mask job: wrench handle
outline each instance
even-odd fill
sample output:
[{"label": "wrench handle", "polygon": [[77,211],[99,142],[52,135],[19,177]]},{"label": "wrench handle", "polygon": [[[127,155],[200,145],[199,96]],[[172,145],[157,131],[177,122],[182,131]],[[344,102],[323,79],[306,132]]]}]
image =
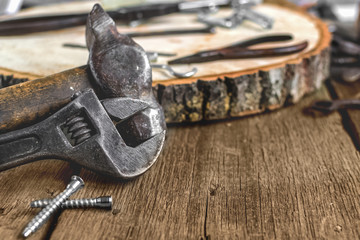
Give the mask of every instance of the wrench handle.
[{"label": "wrench handle", "polygon": [[43,78],[25,82],[12,86],[0,89],[0,134],[13,130],[25,127],[42,120],[54,113],[71,101],[73,95],[77,92],[91,87],[91,73],[88,71],[87,66],[82,66]]},{"label": "wrench handle", "polygon": [[1,171],[20,165],[30,162],[33,158],[29,156],[36,156],[41,151],[42,147],[41,141],[39,136],[34,133],[38,130],[30,127],[26,133],[22,132],[22,130],[16,131],[9,133],[0,135],[0,171]]}]

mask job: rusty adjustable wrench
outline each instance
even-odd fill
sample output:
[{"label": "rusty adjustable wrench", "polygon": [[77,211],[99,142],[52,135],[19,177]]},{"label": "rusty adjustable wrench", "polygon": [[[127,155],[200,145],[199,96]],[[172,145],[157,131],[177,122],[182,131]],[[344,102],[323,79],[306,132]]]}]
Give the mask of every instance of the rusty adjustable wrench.
[{"label": "rusty adjustable wrench", "polygon": [[[65,107],[46,120],[31,127],[7,133],[0,136],[0,170],[2,170],[39,159],[53,157],[76,162],[88,168],[101,173],[117,177],[130,178],[141,174],[154,163],[163,145],[166,128],[162,108],[156,101],[151,88],[152,79],[151,74],[151,68],[144,50],[131,39],[118,33],[112,20],[99,5],[95,5],[88,19],[86,38],[90,53],[88,66],[78,68],[62,73],[19,85],[21,90],[25,85],[39,100],[44,97],[52,99],[45,94],[57,93],[47,90],[46,80],[59,81],[61,88],[71,89],[62,96],[51,101],[50,106],[42,105],[37,110],[35,105],[31,109],[35,111],[32,121],[38,115],[47,115],[50,109],[58,109],[65,105]],[[10,116],[4,120],[0,118],[2,129],[8,129],[6,119],[16,120],[21,113],[9,114],[8,105],[3,106],[4,102],[0,102],[0,108],[1,118]],[[93,91],[87,91],[70,102],[75,91],[83,90],[92,85],[100,96],[107,96],[101,102]],[[29,95],[23,96],[19,94],[12,97],[14,102],[18,101],[24,103],[31,101]],[[76,89],[66,77],[81,81]],[[6,94],[6,90],[10,91],[10,95],[17,92],[11,87],[0,90]],[[20,123],[25,121],[19,121],[15,124],[18,128]],[[70,137],[66,137],[68,132],[72,133]],[[76,138],[75,142],[70,142],[72,138]],[[60,145],[60,150],[53,145]],[[89,125],[81,127],[84,122]]]},{"label": "rusty adjustable wrench", "polygon": [[[112,98],[99,101],[93,90],[89,89],[80,94],[74,100],[52,116],[41,122],[29,127],[0,135],[0,171],[36,160],[54,158],[75,162],[89,169],[108,176],[118,177],[127,179],[138,176],[147,170],[156,160],[164,143],[165,131],[157,120],[158,116],[158,111],[145,101],[129,98]],[[127,136],[127,119],[147,111],[152,125],[150,129],[152,136],[145,140],[132,136]]]},{"label": "rusty adjustable wrench", "polygon": [[95,5],[89,16],[86,31],[86,40],[89,51],[89,56],[88,65],[75,68],[43,78],[30,81],[13,86],[0,89],[0,134],[13,130],[28,126],[46,118],[70,102],[72,97],[76,92],[81,91],[87,88],[93,88],[100,99],[104,98],[119,97],[129,97],[146,100],[156,103],[151,89],[152,79],[150,64],[143,49],[130,38],[117,32],[115,24],[99,5]]}]

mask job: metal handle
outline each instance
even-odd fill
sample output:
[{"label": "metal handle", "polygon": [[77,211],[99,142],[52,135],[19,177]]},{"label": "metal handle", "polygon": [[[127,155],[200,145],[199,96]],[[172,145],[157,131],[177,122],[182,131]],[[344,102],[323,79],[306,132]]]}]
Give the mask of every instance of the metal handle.
[{"label": "metal handle", "polygon": [[24,136],[24,134],[21,130],[12,132],[6,134],[0,135],[0,171],[1,171],[20,165],[30,162],[34,158],[29,158],[29,156],[35,156],[42,150],[40,137],[35,134],[36,129],[28,128],[28,132]]},{"label": "metal handle", "polygon": [[168,4],[150,4],[131,7],[127,7],[121,8],[117,11],[109,11],[108,14],[115,20],[134,21],[152,18],[152,17],[161,16],[181,11],[179,9],[178,3],[170,3]]},{"label": "metal handle", "polygon": [[19,35],[40,32],[55,30],[84,25],[86,22],[87,14],[81,14],[79,15],[72,15],[50,16],[36,17],[15,19],[13,20],[5,20],[0,22],[0,36]]}]

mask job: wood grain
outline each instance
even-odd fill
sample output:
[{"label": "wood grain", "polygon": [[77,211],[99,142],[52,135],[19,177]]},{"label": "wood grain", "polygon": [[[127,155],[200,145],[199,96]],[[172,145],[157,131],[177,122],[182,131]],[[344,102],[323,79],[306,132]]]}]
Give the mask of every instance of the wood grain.
[{"label": "wood grain", "polygon": [[[6,171],[0,172],[0,231],[1,239],[23,239],[21,234],[27,224],[40,211],[35,209],[30,209],[30,202],[37,199],[48,198],[52,198],[64,190],[71,176],[74,172],[68,163],[56,160],[47,160],[28,164],[12,169]],[[43,226],[35,236],[28,239],[37,239],[46,238],[53,227],[57,218],[56,216]]]},{"label": "wood grain", "polygon": [[329,98],[324,88],[314,96],[307,98],[298,105],[265,115],[231,121],[170,128],[166,146],[158,161],[147,173],[133,181],[122,182],[98,176],[86,170],[82,170],[80,175],[85,181],[86,187],[78,193],[76,197],[93,197],[103,195],[113,195],[114,205],[112,212],[91,209],[81,210],[66,210],[60,215],[56,227],[51,235],[51,239],[253,239],[357,239],[360,235],[360,204],[358,200],[360,196],[360,168],[358,164],[360,157],[350,138],[343,128],[340,115],[336,113],[327,117],[317,118],[305,115],[302,109],[316,99]]}]

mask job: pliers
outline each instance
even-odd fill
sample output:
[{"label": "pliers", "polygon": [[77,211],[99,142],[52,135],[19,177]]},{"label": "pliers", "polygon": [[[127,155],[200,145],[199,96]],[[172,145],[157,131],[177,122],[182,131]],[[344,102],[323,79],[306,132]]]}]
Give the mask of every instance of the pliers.
[{"label": "pliers", "polygon": [[273,48],[249,49],[248,47],[259,44],[271,42],[286,41],[294,39],[291,35],[287,34],[281,35],[268,35],[239,42],[222,48],[203,51],[187,56],[173,60],[172,60],[167,63],[172,64],[182,64],[197,63],[213,61],[227,59],[240,59],[249,58],[270,57],[287,55],[299,52],[303,50],[308,46],[308,42],[304,41],[298,44],[288,46]]}]

